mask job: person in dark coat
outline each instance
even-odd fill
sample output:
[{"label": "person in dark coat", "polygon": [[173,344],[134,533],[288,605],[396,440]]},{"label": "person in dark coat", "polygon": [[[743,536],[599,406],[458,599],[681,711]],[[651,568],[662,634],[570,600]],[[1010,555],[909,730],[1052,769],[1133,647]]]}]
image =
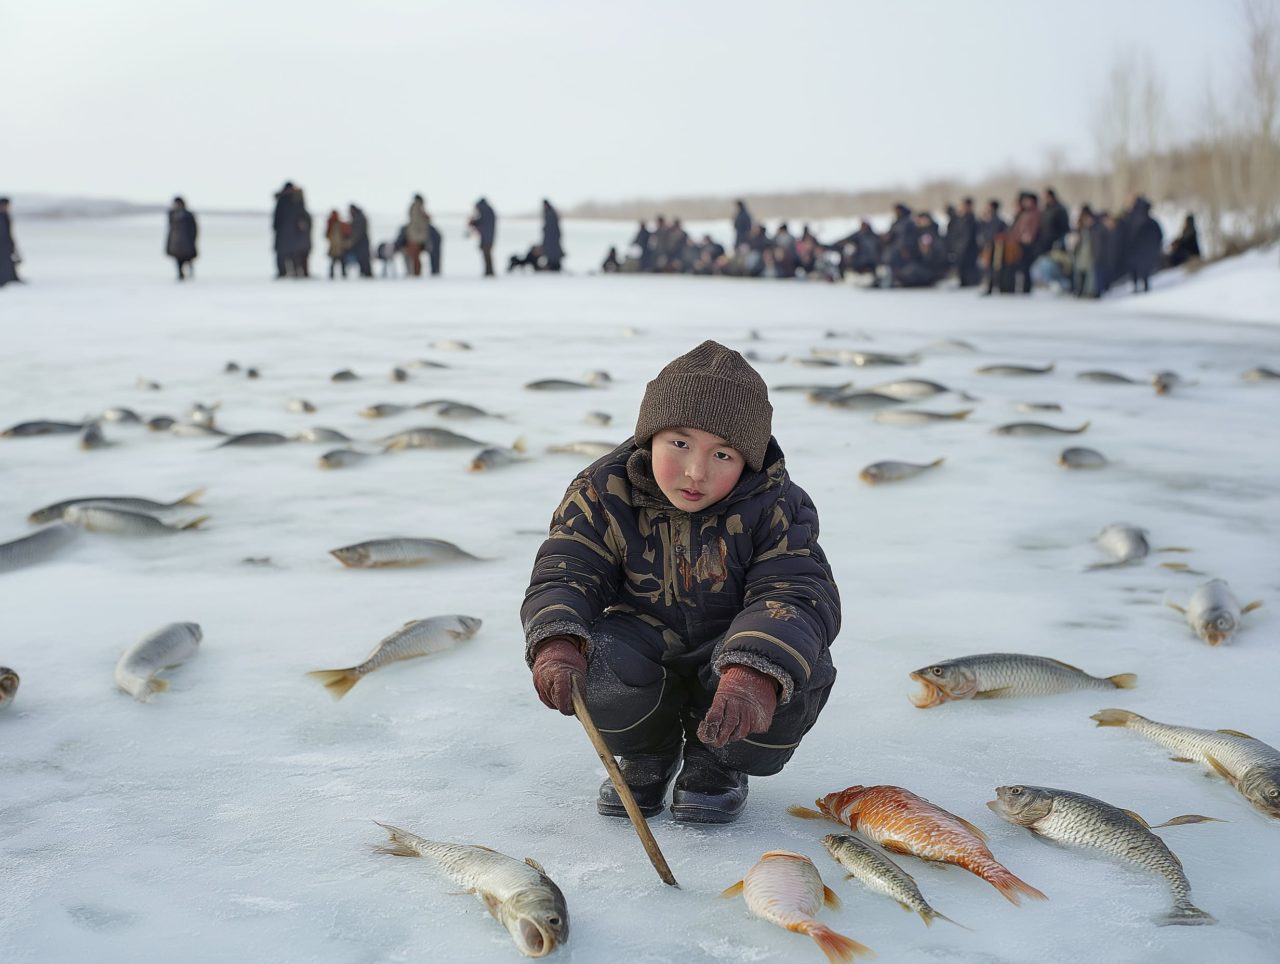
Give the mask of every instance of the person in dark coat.
[{"label": "person in dark coat", "polygon": [[1064,250],[1066,237],[1070,230],[1070,219],[1068,211],[1058,198],[1054,188],[1045,188],[1043,195],[1044,206],[1041,211],[1039,231],[1037,242],[1037,256],[1047,253],[1052,250]]},{"label": "person in dark coat", "polygon": [[298,228],[301,238],[301,246],[295,258],[294,267],[294,276],[299,277],[309,277],[309,261],[313,246],[312,234],[313,224],[312,216],[306,206],[304,191],[299,186],[295,190],[298,212]]},{"label": "person in dark coat", "polygon": [[427,221],[428,245],[427,250],[429,258],[431,276],[440,276],[442,268],[442,235],[428,214]]},{"label": "person in dark coat", "polygon": [[493,268],[492,251],[496,237],[496,214],[483,196],[476,203],[473,215],[468,223],[471,229],[476,233],[483,259],[485,277],[494,277],[495,273]]},{"label": "person in dark coat", "polygon": [[295,187],[291,181],[287,181],[279,192],[275,194],[275,206],[273,214],[274,249],[276,254],[277,278],[283,278],[294,274],[297,260],[305,245],[300,226],[300,211],[301,207]]},{"label": "person in dark coat", "polygon": [[641,219],[638,223],[637,233],[631,241],[631,246],[638,250],[639,267],[641,271],[648,271],[650,263],[649,248],[651,234],[645,221]]},{"label": "person in dark coat", "polygon": [[616,246],[611,246],[602,264],[601,269],[602,273],[617,273],[621,271],[621,264]]},{"label": "person in dark coat", "polygon": [[978,222],[974,211],[973,198],[964,197],[955,216],[948,225],[947,242],[950,258],[954,264],[960,288],[976,286],[982,281],[982,272],[978,263],[980,251]]},{"label": "person in dark coat", "polygon": [[[771,434],[772,409],[764,381],[739,353],[709,340],[667,365],[646,388],[633,437],[580,473],[570,485],[537,554],[521,611],[526,660],[542,703],[571,716],[570,687],[576,680],[643,813],[650,817],[663,809],[669,784],[676,778],[671,807],[674,820],[693,823],[730,823],[742,815],[749,777],[778,774],[817,719],[836,679],[829,649],[841,626],[840,596],[818,538],[819,514],[807,494],[789,478],[781,448]],[[626,814],[608,780],[600,788],[596,810],[607,817]]]},{"label": "person in dark coat", "polygon": [[1201,255],[1196,224],[1193,214],[1187,214],[1181,232],[1169,248],[1165,260],[1165,267],[1178,267],[1189,261],[1199,259]]},{"label": "person in dark coat", "polygon": [[1017,291],[1017,278],[1023,278],[1022,293],[1030,294],[1032,289],[1031,267],[1038,255],[1037,246],[1040,235],[1041,212],[1036,194],[1030,191],[1022,191],[1019,198],[1019,211],[1007,233],[1004,262],[1013,265],[1013,290]]},{"label": "person in dark coat", "polygon": [[12,223],[10,213],[10,199],[6,197],[0,197],[0,286],[10,283],[17,283],[21,282],[17,272],[17,266],[21,261],[12,231]]},{"label": "person in dark coat", "polygon": [[350,250],[355,259],[362,277],[373,277],[372,269],[368,220],[364,210],[353,203],[348,208],[350,236],[349,240]]},{"label": "person in dark coat", "polygon": [[559,273],[564,255],[562,247],[559,216],[556,210],[547,199],[543,199],[542,205],[543,217],[543,234],[541,246],[544,260],[543,270]]},{"label": "person in dark coat", "polygon": [[739,199],[735,201],[736,209],[733,221],[734,235],[734,246],[735,250],[745,243],[750,235],[753,223],[752,217],[743,200]]},{"label": "person in dark coat", "polygon": [[168,228],[165,251],[167,255],[175,260],[179,282],[189,277],[195,277],[192,263],[197,256],[197,241],[198,227],[193,213],[188,210],[182,197],[175,197],[168,213]]},{"label": "person in dark coat", "polygon": [[1094,227],[1093,240],[1093,251],[1095,275],[1095,285],[1097,297],[1101,297],[1122,275],[1124,267],[1124,239],[1123,228],[1119,219],[1109,212],[1103,212]]},{"label": "person in dark coat", "polygon": [[1146,198],[1138,196],[1125,220],[1126,262],[1135,293],[1140,287],[1145,292],[1150,290],[1149,277],[1159,270],[1163,251],[1163,232],[1159,225],[1150,215],[1150,203]]}]

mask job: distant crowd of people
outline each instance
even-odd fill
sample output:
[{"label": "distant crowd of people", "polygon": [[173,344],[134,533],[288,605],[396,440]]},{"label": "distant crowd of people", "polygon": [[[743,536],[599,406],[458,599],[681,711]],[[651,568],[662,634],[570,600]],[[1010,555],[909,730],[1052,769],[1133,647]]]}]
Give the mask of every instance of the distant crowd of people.
[{"label": "distant crowd of people", "polygon": [[891,227],[880,234],[865,220],[848,236],[823,243],[806,224],[796,236],[785,221],[770,235],[765,225],[754,219],[743,200],[737,201],[732,224],[734,239],[731,249],[704,233],[700,239],[689,235],[678,218],[669,222],[660,214],[652,228],[642,220],[624,257],[611,247],[600,269],[607,273],[669,273],[831,281],[859,275],[871,286],[890,288],[931,287],[953,276],[961,287],[985,286],[984,294],[1030,292],[1034,283],[1056,286],[1079,297],[1097,298],[1127,277],[1136,290],[1149,290],[1150,277],[1163,266],[1177,266],[1201,255],[1193,216],[1187,215],[1182,232],[1165,253],[1162,228],[1151,216],[1148,199],[1136,194],[1123,212],[1096,212],[1084,204],[1073,227],[1069,213],[1052,188],[1045,188],[1042,198],[1030,191],[1021,192],[1012,223],[1001,217],[999,200],[991,199],[979,216],[970,197],[946,209],[945,228],[928,211],[912,211],[905,203],[896,204]]}]

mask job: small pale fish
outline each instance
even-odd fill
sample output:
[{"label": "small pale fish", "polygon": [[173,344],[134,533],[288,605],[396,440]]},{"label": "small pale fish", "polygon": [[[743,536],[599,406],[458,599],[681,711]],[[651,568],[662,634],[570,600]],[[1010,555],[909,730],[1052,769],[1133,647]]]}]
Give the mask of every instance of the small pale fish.
[{"label": "small pale fish", "polygon": [[879,423],[888,424],[919,425],[939,422],[963,420],[972,413],[973,409],[966,409],[948,413],[923,410],[901,409],[888,409],[874,413],[873,420]]},{"label": "small pale fish", "polygon": [[351,442],[350,438],[343,433],[327,427],[311,427],[300,432],[294,437],[296,441],[316,443]]},{"label": "small pale fish", "polygon": [[117,662],[114,675],[116,684],[140,702],[149,702],[152,696],[169,688],[168,681],[157,677],[160,672],[180,665],[197,654],[203,631],[197,623],[172,623],[154,632],[125,650]]},{"label": "small pale fish", "polygon": [[1280,819],[1280,750],[1240,731],[1231,729],[1211,730],[1159,723],[1127,710],[1111,708],[1102,710],[1091,717],[1099,727],[1119,727],[1126,728],[1174,752],[1173,762],[1200,763],[1223,777],[1260,812],[1269,817]]},{"label": "small pale fish", "polygon": [[317,410],[315,405],[306,399],[296,398],[288,401],[286,407],[289,412],[298,413],[315,413]]},{"label": "small pale fish", "polygon": [[155,432],[168,431],[177,423],[175,418],[165,415],[161,415],[150,418],[146,422],[146,428],[151,431]]},{"label": "small pale fish", "polygon": [[916,707],[926,709],[951,701],[1050,695],[1081,690],[1133,689],[1137,680],[1136,674],[1124,673],[1101,678],[1093,676],[1070,664],[1046,657],[1012,653],[991,653],[963,657],[927,666],[910,673],[910,678],[921,685],[921,691],[910,698]]},{"label": "small pale fish", "polygon": [[870,386],[869,390],[896,398],[908,401],[921,400],[932,396],[949,392],[949,388],[937,382],[923,379],[902,379]]},{"label": "small pale fish", "polygon": [[26,536],[0,545],[0,573],[12,571],[37,564],[51,557],[71,542],[79,533],[71,526],[61,522],[57,522]]},{"label": "small pale fish", "polygon": [[143,390],[156,391],[162,390],[161,384],[155,381],[140,376],[136,381],[137,387]]},{"label": "small pale fish", "polygon": [[366,418],[374,419],[394,416],[410,410],[410,406],[391,403],[378,403],[361,409],[358,414]]},{"label": "small pale fish", "polygon": [[216,416],[216,410],[220,407],[220,403],[216,403],[211,406],[207,406],[201,403],[195,403],[189,411],[187,416],[190,423],[209,427],[214,427]]},{"label": "small pale fish", "polygon": [[987,881],[1016,907],[1024,896],[1045,901],[1046,895],[1019,878],[996,860],[986,845],[986,834],[971,823],[900,787],[856,785],[827,795],[816,801],[817,810],[794,806],[787,809],[791,814],[806,819],[828,819],[847,826],[891,852],[913,855],[924,860],[954,864]]},{"label": "small pale fish", "polygon": [[742,894],[751,915],[783,928],[811,937],[830,962],[848,962],[859,956],[874,956],[874,952],[864,945],[832,930],[817,920],[815,915],[824,907],[839,909],[840,901],[836,894],[824,884],[818,871],[808,857],[788,851],[771,851],[764,854],[742,879],[725,890],[720,896],[728,899]]},{"label": "small pale fish", "polygon": [[240,365],[234,361],[228,361],[225,365],[223,371],[228,374],[237,373],[241,370]]},{"label": "small pale fish", "polygon": [[181,524],[169,524],[154,516],[134,511],[90,504],[68,506],[64,511],[63,520],[91,532],[133,536],[171,535],[180,531],[197,528],[209,519],[207,514]]},{"label": "small pale fish", "polygon": [[753,349],[743,353],[743,357],[750,362],[761,364],[779,364],[786,361],[787,356],[782,354],[772,355],[765,355]]},{"label": "small pale fish", "polygon": [[1023,402],[1012,405],[1015,411],[1026,413],[1030,413],[1043,411],[1058,412],[1063,411],[1062,404],[1051,402]]},{"label": "small pale fish", "polygon": [[1242,607],[1226,582],[1221,579],[1212,579],[1203,584],[1194,592],[1185,608],[1171,602],[1167,605],[1184,615],[1189,626],[1199,638],[1212,646],[1217,646],[1229,640],[1239,630],[1242,615],[1263,606],[1261,599]]},{"label": "small pale fish", "polygon": [[413,405],[413,408],[419,410],[430,410],[436,407],[451,404],[461,404],[449,399],[429,399]]},{"label": "small pale fish", "polygon": [[570,930],[570,920],[564,895],[538,862],[530,858],[520,861],[486,847],[432,841],[387,824],[379,823],[390,835],[390,842],[376,852],[400,857],[425,857],[433,859],[450,880],[478,898],[493,917],[506,928],[519,951],[525,956],[535,958],[545,957],[567,942]]},{"label": "small pale fish", "polygon": [[[1023,826],[1034,835],[1065,845],[1100,850],[1163,877],[1170,887],[1173,899],[1173,910],[1156,921],[1161,924],[1199,925],[1216,923],[1215,918],[1192,903],[1190,885],[1180,861],[1140,815],[1079,793],[1057,789],[1024,785],[996,787],[997,799],[988,802],[988,807],[1000,817],[1017,826]],[[1173,826],[1214,820],[1199,815],[1182,815],[1157,826]]]},{"label": "small pale fish", "polygon": [[1060,453],[1058,463],[1061,467],[1073,469],[1093,469],[1105,467],[1110,463],[1103,454],[1093,449],[1085,447],[1067,447]]},{"label": "small pale fish", "polygon": [[17,672],[7,667],[0,666],[0,711],[12,706],[20,683],[20,678]]},{"label": "small pale fish", "polygon": [[487,471],[529,461],[525,456],[527,449],[524,438],[518,438],[510,449],[497,448],[493,447],[482,450],[470,463],[469,472]]},{"label": "small pale fish", "polygon": [[1040,437],[1053,435],[1080,434],[1086,431],[1090,425],[1090,421],[1086,421],[1076,428],[1062,428],[1038,422],[1018,422],[1005,424],[994,429],[995,434],[1016,437]]},{"label": "small pale fish", "polygon": [[805,388],[807,401],[817,404],[824,403],[851,394],[851,390],[854,386],[854,382],[846,382],[841,385],[823,386],[794,386],[798,388]]},{"label": "small pale fish", "polygon": [[976,371],[977,374],[986,375],[1011,377],[1050,374],[1056,366],[1052,363],[1044,367],[1037,367],[1014,364],[996,364],[979,367]]},{"label": "small pale fish", "polygon": [[168,430],[174,435],[180,437],[223,438],[228,437],[227,433],[211,425],[200,424],[187,422],[175,422]]},{"label": "small pale fish", "polygon": [[80,433],[85,428],[85,423],[81,422],[74,423],[45,420],[18,423],[0,433],[0,437],[10,438],[42,436],[47,435]]},{"label": "small pale fish", "polygon": [[920,361],[920,356],[915,353],[903,355],[882,352],[862,351],[841,352],[839,357],[841,361],[860,367],[893,366],[905,366],[915,364]]},{"label": "small pale fish", "polygon": [[642,337],[645,333],[644,329],[633,327],[628,327],[623,329],[622,334],[625,337]]},{"label": "small pale fish", "polygon": [[1139,384],[1139,382],[1121,374],[1103,370],[1089,370],[1076,373],[1075,377],[1080,380],[1101,384],[1123,384],[1130,385]]},{"label": "small pale fish", "polygon": [[613,379],[609,372],[604,370],[594,370],[585,373],[583,377],[583,381],[592,385],[602,386],[612,383]]},{"label": "small pale fish", "polygon": [[612,421],[612,415],[608,413],[600,411],[590,411],[584,417],[584,422],[590,425],[602,427],[608,426]]},{"label": "small pale fish", "polygon": [[82,497],[50,504],[34,511],[28,515],[28,522],[38,524],[61,519],[66,509],[74,505],[90,504],[104,506],[149,514],[160,514],[198,505],[206,490],[201,488],[189,493],[172,502],[161,502],[140,497],[126,496],[104,496]]},{"label": "small pale fish", "polygon": [[446,418],[467,419],[485,417],[499,417],[477,406],[460,402],[443,402],[436,409],[436,415]]},{"label": "small pale fish", "polygon": [[848,872],[845,879],[855,879],[872,891],[891,898],[905,909],[917,913],[928,927],[936,918],[961,926],[955,921],[936,911],[926,901],[914,879],[880,849],[850,834],[829,834],[822,839],[822,843],[834,860]]},{"label": "small pale fish", "polygon": [[826,405],[833,408],[850,411],[872,411],[902,404],[904,400],[876,392],[868,391],[859,391],[823,399]]},{"label": "small pale fish", "polygon": [[409,378],[409,374],[404,368],[398,367],[393,367],[391,374],[391,380],[394,382],[406,382]]},{"label": "small pale fish", "polygon": [[612,452],[618,447],[617,443],[601,441],[576,441],[548,446],[546,450],[548,454],[569,454],[582,455],[594,458],[599,458]]},{"label": "small pale fish", "polygon": [[371,457],[369,454],[348,448],[341,448],[324,453],[318,460],[319,467],[325,469],[334,469],[345,468],[360,464]]},{"label": "small pale fish", "polygon": [[533,381],[525,384],[524,389],[534,391],[568,391],[596,389],[598,386],[586,383],[563,379],[550,378]]},{"label": "small pale fish", "polygon": [[79,445],[82,450],[89,451],[110,447],[115,443],[107,439],[102,430],[101,425],[97,422],[89,422],[80,438]]},{"label": "small pale fish", "polygon": [[261,557],[245,557],[240,560],[240,564],[255,567],[271,567],[275,565],[270,557],[265,556]]},{"label": "small pale fish", "polygon": [[399,451],[411,449],[445,449],[465,447],[485,447],[489,444],[439,427],[421,427],[396,433],[382,440],[386,452]]},{"label": "small pale fish", "polygon": [[451,649],[474,636],[483,622],[473,616],[449,615],[409,621],[381,641],[364,661],[349,668],[313,671],[306,674],[321,683],[334,700],[339,700],[363,677],[393,662],[428,656]]},{"label": "small pale fish", "polygon": [[470,351],[474,347],[469,343],[461,340],[448,339],[431,342],[428,347],[434,350],[451,351]]},{"label": "small pale fish", "polygon": [[272,432],[251,432],[231,436],[215,448],[236,447],[263,447],[279,445],[287,443],[289,439],[283,434]]},{"label": "small pale fish", "polygon": [[371,540],[331,550],[330,554],[345,566],[352,568],[373,568],[418,566],[461,561],[483,561],[448,541],[428,538],[395,537],[386,539]]},{"label": "small pale fish", "polygon": [[125,407],[118,406],[105,409],[100,417],[102,421],[124,424],[140,424],[142,421],[141,417],[133,410]]},{"label": "small pale fish", "polygon": [[1256,382],[1274,380],[1280,379],[1280,373],[1274,370],[1264,366],[1258,366],[1242,373],[1241,377],[1243,380]]},{"label": "small pale fish", "polygon": [[900,481],[912,478],[943,464],[945,458],[939,458],[930,463],[920,464],[888,460],[870,464],[859,473],[859,479],[869,484],[876,484]]},{"label": "small pale fish", "polygon": [[943,339],[930,342],[921,351],[935,353],[947,352],[958,353],[972,353],[978,350],[972,343],[961,339]]},{"label": "small pale fish", "polygon": [[405,367],[412,368],[446,369],[450,367],[447,364],[428,359],[417,359],[408,363]]},{"label": "small pale fish", "polygon": [[1125,565],[1145,558],[1151,551],[1147,536],[1147,530],[1123,523],[1113,523],[1103,528],[1096,538],[1098,545],[1112,557],[1111,561],[1092,565],[1090,569],[1110,568]]},{"label": "small pale fish", "polygon": [[336,383],[350,382],[358,380],[359,376],[353,371],[349,369],[343,369],[333,373],[330,377],[330,381]]}]

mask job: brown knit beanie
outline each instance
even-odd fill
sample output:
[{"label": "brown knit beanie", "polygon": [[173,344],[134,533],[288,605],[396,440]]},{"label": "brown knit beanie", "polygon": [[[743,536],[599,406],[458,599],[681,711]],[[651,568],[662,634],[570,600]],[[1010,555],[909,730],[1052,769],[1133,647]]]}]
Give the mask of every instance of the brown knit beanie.
[{"label": "brown knit beanie", "polygon": [[761,471],[771,432],[772,409],[765,382],[741,354],[709,339],[671,362],[648,384],[638,415],[634,438],[639,445],[647,445],[654,434],[666,428],[693,427],[719,436],[740,452],[751,470]]}]

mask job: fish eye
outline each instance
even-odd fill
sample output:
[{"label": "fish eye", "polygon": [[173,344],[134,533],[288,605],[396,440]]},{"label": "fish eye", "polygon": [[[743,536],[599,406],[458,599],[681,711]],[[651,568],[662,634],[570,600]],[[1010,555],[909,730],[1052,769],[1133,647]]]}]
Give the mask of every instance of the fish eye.
[{"label": "fish eye", "polygon": [[1013,796],[1021,795],[1023,792],[1023,788],[1019,786],[1015,786],[1010,788],[1009,793]]},{"label": "fish eye", "polygon": [[557,916],[553,916],[548,919],[548,924],[552,926],[559,926],[562,920]]},{"label": "fish eye", "polygon": [[939,677],[943,676],[944,672],[941,666],[932,666],[929,671],[933,676]]},{"label": "fish eye", "polygon": [[1268,796],[1274,799],[1276,798],[1280,798],[1280,788],[1272,787],[1268,792]]}]

